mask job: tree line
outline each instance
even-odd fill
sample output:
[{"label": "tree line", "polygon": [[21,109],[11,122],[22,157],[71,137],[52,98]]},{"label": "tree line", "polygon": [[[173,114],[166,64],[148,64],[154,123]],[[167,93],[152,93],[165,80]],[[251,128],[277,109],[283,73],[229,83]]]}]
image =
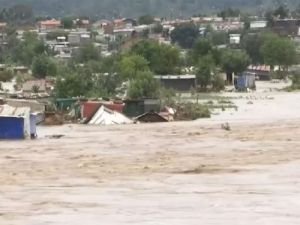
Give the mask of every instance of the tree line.
[{"label": "tree line", "polygon": [[[213,1],[209,0],[140,0],[100,0],[88,0],[84,1],[76,0],[38,0],[27,0],[25,5],[23,0],[0,0],[0,5],[6,8],[12,7],[15,5],[24,5],[32,7],[34,12],[38,15],[55,17],[72,16],[82,16],[93,15],[98,18],[135,17],[146,14],[170,18],[176,18],[177,15],[188,16],[199,14],[217,13],[218,11],[223,10],[218,14],[221,16],[229,16],[236,15],[240,12],[237,9],[259,13],[261,9],[265,10],[281,3],[280,1],[268,1],[258,0],[254,1],[240,0],[217,0]],[[287,0],[285,2],[288,8],[294,9],[299,3],[297,0]]]}]

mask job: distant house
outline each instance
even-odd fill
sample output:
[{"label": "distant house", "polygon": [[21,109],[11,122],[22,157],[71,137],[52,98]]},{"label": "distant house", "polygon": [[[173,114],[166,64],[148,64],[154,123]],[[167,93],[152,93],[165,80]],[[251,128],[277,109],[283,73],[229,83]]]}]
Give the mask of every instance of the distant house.
[{"label": "distant house", "polygon": [[82,45],[89,43],[91,40],[91,35],[87,33],[83,33],[85,34],[81,34],[80,37],[80,44],[84,44]]},{"label": "distant house", "polygon": [[155,76],[156,79],[160,81],[161,85],[165,87],[166,88],[173,89],[180,92],[189,92],[191,89],[196,88],[196,75],[192,75],[188,74],[190,75],[163,75]]},{"label": "distant house", "polygon": [[98,33],[102,33],[112,35],[113,33],[114,27],[114,23],[108,20],[100,20],[96,22],[91,26],[93,26],[93,30],[97,31]]},{"label": "distant house", "polygon": [[38,24],[39,29],[42,30],[54,30],[60,28],[61,24],[61,21],[53,19],[51,20],[40,21]]},{"label": "distant house", "polygon": [[79,45],[80,43],[80,33],[76,32],[70,32],[68,35],[68,41],[70,44],[71,45]]},{"label": "distant house", "polygon": [[278,19],[273,22],[272,31],[282,36],[300,36],[300,19]]},{"label": "distant house", "polygon": [[68,41],[70,45],[74,46],[85,44],[90,42],[91,40],[91,36],[90,32],[86,31],[73,31],[68,34]]},{"label": "distant house", "polygon": [[221,31],[230,31],[239,30],[244,28],[244,24],[243,22],[235,21],[225,21],[221,22],[215,22],[211,23],[212,26],[214,30]]},{"label": "distant house", "polygon": [[87,19],[76,19],[74,22],[75,25],[76,23],[77,27],[82,28],[88,29],[90,26],[90,21]]},{"label": "distant house", "polygon": [[254,30],[266,28],[267,26],[267,21],[251,21],[250,24],[250,29],[254,29]]},{"label": "distant house", "polygon": [[29,73],[29,68],[24,66],[17,66],[12,68],[14,72],[14,73],[19,74],[25,74]]},{"label": "distant house", "polygon": [[232,45],[239,45],[241,41],[241,34],[230,34],[229,37],[229,43]]},{"label": "distant house", "polygon": [[6,29],[7,25],[8,24],[4,22],[0,22],[0,32],[2,32]]},{"label": "distant house", "polygon": [[117,19],[113,21],[114,27],[116,29],[132,28],[133,27],[137,25],[137,21],[133,19],[129,18],[123,18],[121,19]]},{"label": "distant house", "polygon": [[135,19],[129,18],[124,18],[123,20],[126,25],[129,26],[134,27],[132,26],[137,26],[137,21]]},{"label": "distant house", "polygon": [[114,34],[116,37],[129,38],[133,37],[136,32],[134,28],[125,28],[121,29],[114,29]]},{"label": "distant house", "polygon": [[126,24],[123,19],[117,19],[113,21],[114,28],[117,29],[124,29],[126,26]]}]

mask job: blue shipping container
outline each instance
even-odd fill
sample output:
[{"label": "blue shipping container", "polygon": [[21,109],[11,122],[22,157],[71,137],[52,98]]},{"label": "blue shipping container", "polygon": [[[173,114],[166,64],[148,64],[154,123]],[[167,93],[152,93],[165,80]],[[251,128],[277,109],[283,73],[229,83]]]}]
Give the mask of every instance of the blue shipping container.
[{"label": "blue shipping container", "polygon": [[18,117],[0,116],[0,139],[23,139],[25,138],[24,133],[24,118],[20,117]]}]

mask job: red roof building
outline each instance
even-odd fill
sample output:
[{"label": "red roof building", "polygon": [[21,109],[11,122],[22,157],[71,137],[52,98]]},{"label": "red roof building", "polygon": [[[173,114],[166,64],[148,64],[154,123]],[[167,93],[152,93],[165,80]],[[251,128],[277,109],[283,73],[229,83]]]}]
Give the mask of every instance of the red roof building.
[{"label": "red roof building", "polygon": [[52,20],[40,21],[38,25],[39,27],[39,29],[44,30],[54,30],[60,28],[61,24],[61,21],[53,19]]}]

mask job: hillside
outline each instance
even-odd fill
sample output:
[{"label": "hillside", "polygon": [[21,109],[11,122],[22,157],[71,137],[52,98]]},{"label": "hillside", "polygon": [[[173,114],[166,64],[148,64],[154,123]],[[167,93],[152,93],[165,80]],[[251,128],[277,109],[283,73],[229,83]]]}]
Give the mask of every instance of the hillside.
[{"label": "hillside", "polygon": [[[0,0],[0,4],[2,8],[11,6],[17,4],[27,4],[32,6],[36,14],[41,15],[55,16],[76,15],[84,16],[89,15],[97,16],[99,18],[104,18],[136,16],[147,14],[164,17],[171,17],[190,16],[194,14],[202,14],[230,7],[235,8],[240,8],[244,10],[258,11],[262,9],[274,6],[274,1],[279,2],[282,0],[255,0],[251,1],[247,0],[173,0],[87,0],[81,1],[83,0]],[[287,3],[294,8],[299,4],[299,0],[286,0]]]},{"label": "hillside", "polygon": [[[238,8],[245,10],[259,10],[273,5],[275,4],[270,4],[275,0],[255,0],[251,1],[247,0],[171,0],[83,0],[8,0],[0,0],[0,5],[3,7],[8,7],[17,4],[30,4],[36,13],[40,15],[58,16],[67,15],[93,15],[102,18],[108,18],[122,16],[138,16],[144,14],[150,14],[158,16],[174,17],[190,15],[215,11],[229,7]],[[289,4],[294,7],[298,2],[300,0],[288,0]]]}]

